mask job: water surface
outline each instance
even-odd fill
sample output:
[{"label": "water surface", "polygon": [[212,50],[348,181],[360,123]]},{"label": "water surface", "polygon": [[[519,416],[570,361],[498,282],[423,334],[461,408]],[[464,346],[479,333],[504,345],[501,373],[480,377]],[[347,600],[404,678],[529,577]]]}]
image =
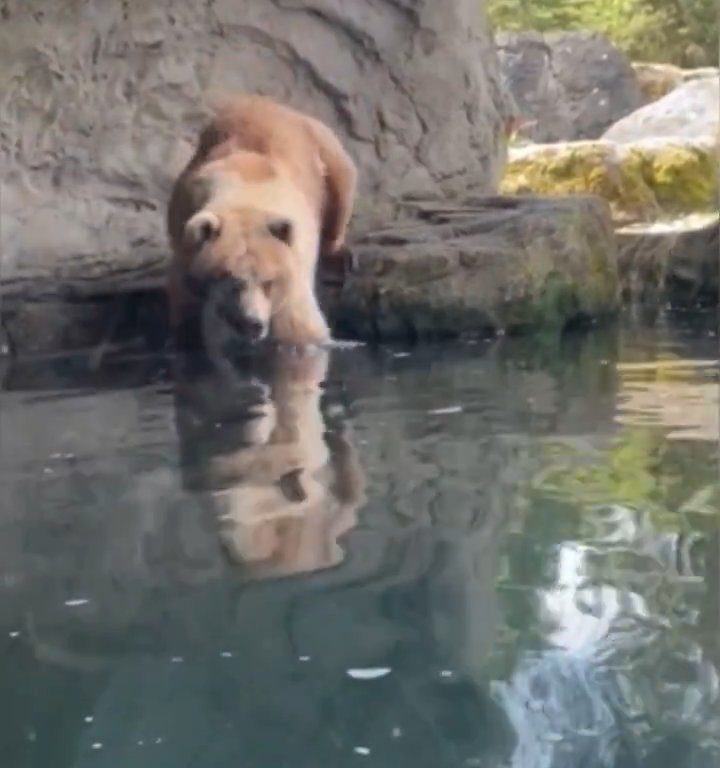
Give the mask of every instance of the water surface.
[{"label": "water surface", "polygon": [[2,392],[0,554],[0,765],[9,768],[189,768],[481,767],[546,768],[707,768],[720,764],[720,505],[718,425],[718,343],[713,323],[645,328],[630,325],[561,340],[503,340],[436,347],[351,349],[303,360],[289,358],[211,370],[193,361],[115,357],[94,368],[79,357],[8,366]]}]

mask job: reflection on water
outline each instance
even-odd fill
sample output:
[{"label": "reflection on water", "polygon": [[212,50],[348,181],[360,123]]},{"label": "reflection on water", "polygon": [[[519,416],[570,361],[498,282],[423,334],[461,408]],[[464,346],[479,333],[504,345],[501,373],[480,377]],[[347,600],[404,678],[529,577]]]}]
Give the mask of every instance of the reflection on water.
[{"label": "reflection on water", "polygon": [[618,421],[623,424],[648,425],[659,425],[669,428],[665,436],[667,440],[680,439],[711,441],[716,440],[720,430],[720,408],[718,403],[717,360],[683,360],[674,356],[670,358],[665,357],[649,363],[625,363],[618,366],[622,382],[622,398],[618,405]]},{"label": "reflection on water", "polygon": [[343,558],[338,538],[356,524],[356,509],[363,501],[364,475],[346,424],[327,425],[319,404],[330,358],[326,350],[315,350],[304,353],[282,351],[256,359],[248,357],[231,365],[215,366],[191,359],[178,361],[175,370],[175,398],[183,488],[200,493],[200,498],[218,521],[221,539],[234,561],[245,567],[245,572],[256,578],[311,572],[337,565]]},{"label": "reflection on water", "polygon": [[590,768],[709,768],[720,763],[720,514],[717,339],[711,331],[667,327],[654,331],[631,328],[553,342],[536,339],[409,349],[350,349],[307,355],[279,354],[214,366],[199,359],[109,360],[93,372],[78,358],[8,369],[2,401],[0,548],[0,765],[12,768],[283,766]]}]

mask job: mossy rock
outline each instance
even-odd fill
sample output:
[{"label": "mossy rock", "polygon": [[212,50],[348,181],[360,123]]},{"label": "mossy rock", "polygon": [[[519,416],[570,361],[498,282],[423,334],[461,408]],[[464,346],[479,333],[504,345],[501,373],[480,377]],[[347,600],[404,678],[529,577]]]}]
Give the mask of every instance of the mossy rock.
[{"label": "mossy rock", "polygon": [[510,333],[555,332],[577,321],[600,320],[618,311],[619,297],[616,244],[607,204],[596,196],[563,198],[499,197],[407,202],[401,219],[381,230],[367,233],[353,245],[356,265],[341,288],[322,293],[323,304],[337,335],[368,339],[457,337],[499,331]]},{"label": "mossy rock", "polygon": [[615,219],[651,218],[659,213],[658,204],[642,175],[640,158],[631,155],[625,164],[621,163],[617,147],[611,143],[598,141],[585,141],[529,146],[512,152],[501,187],[503,193],[511,195],[539,194],[557,196],[592,194],[608,200]]},{"label": "mossy rock", "polygon": [[652,191],[662,210],[671,214],[680,214],[717,209],[718,191],[718,148],[709,142],[704,145],[678,142],[677,144],[656,144],[640,145],[628,152],[626,156],[632,156],[638,159],[638,164],[646,184]]},{"label": "mossy rock", "polygon": [[620,145],[605,141],[572,142],[531,146],[513,150],[501,186],[502,193],[510,195],[541,194],[555,196],[591,194],[604,198],[609,203],[616,222],[649,221],[675,215],[716,209],[718,196],[718,144],[709,140],[677,141],[657,140]]}]

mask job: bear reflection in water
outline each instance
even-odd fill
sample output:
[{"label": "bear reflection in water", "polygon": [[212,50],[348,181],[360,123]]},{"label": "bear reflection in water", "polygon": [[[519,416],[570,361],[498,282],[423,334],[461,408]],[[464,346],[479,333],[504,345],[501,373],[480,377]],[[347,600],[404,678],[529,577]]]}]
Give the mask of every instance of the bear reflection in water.
[{"label": "bear reflection in water", "polygon": [[191,356],[179,359],[176,374],[176,418],[180,444],[183,484],[186,490],[199,494],[217,519],[221,541],[232,560],[242,566],[250,578],[269,578],[325,569],[341,563],[344,554],[338,539],[356,524],[356,511],[364,500],[364,475],[345,423],[334,423],[323,412],[323,384],[328,372],[329,352],[321,348],[294,349],[273,347],[218,362]]}]

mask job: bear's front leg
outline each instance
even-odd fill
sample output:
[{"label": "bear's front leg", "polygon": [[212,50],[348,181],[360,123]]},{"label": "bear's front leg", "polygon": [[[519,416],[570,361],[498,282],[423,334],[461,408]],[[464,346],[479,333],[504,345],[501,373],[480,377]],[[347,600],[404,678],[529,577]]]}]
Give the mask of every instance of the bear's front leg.
[{"label": "bear's front leg", "polygon": [[271,319],[271,333],[274,340],[280,343],[298,346],[315,345],[324,345],[331,341],[330,330],[317,301],[313,288],[309,285],[296,287],[291,297],[278,310]]}]

